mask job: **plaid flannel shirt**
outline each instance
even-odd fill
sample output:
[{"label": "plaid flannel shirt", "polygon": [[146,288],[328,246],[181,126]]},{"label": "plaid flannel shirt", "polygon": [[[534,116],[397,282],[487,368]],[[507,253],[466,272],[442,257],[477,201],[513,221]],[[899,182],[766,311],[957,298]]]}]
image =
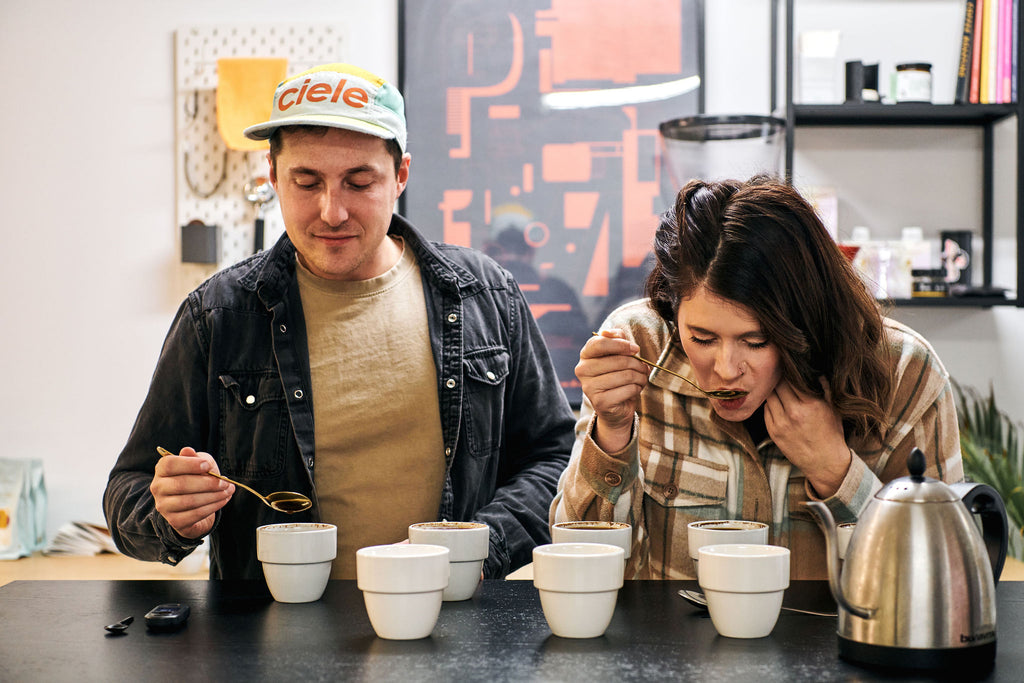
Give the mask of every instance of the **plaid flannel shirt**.
[{"label": "plaid flannel shirt", "polygon": [[[827,579],[823,536],[802,501],[823,500],[838,523],[854,521],[884,483],[907,474],[906,458],[917,445],[929,459],[925,475],[950,483],[964,480],[955,403],[947,372],[927,341],[908,327],[885,318],[885,334],[895,360],[896,389],[887,410],[889,428],[883,439],[856,437],[847,439],[853,456],[849,471],[836,494],[820,500],[799,469],[792,465],[770,439],[755,445],[742,423],[730,423],[718,417],[707,398],[681,380],[654,368],[641,395],[631,442],[619,453],[604,453],[592,439],[594,410],[584,396],[570,464],[563,473],[550,512],[550,522],[589,519],[624,521],[633,525],[633,549],[626,576],[644,579],[696,578],[689,554],[686,524],[695,520],[742,519],[766,522],[770,527],[769,543],[790,547],[792,579]],[[607,318],[602,328],[621,328],[640,348],[639,354],[695,380],[693,369],[682,350],[677,332],[665,324],[643,299],[622,306]]]}]

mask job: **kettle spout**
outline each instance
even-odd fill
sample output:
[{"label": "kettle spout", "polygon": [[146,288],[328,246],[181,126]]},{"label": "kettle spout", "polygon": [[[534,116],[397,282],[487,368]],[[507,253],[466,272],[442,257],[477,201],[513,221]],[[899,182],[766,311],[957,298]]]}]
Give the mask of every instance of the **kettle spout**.
[{"label": "kettle spout", "polygon": [[873,616],[874,610],[860,607],[853,605],[847,601],[842,591],[840,580],[840,572],[838,550],[838,543],[834,518],[827,506],[819,501],[807,501],[802,503],[811,512],[824,535],[826,544],[826,556],[830,590],[837,604],[850,613],[864,619],[869,619]]}]

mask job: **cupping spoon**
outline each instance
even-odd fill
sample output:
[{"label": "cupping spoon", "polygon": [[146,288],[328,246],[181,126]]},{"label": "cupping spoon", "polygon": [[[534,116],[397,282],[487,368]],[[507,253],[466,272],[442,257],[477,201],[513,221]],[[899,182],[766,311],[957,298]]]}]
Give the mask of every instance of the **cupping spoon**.
[{"label": "cupping spoon", "polygon": [[[679,589],[678,594],[691,604],[706,611],[708,608],[706,596],[701,592],[685,589]],[[837,617],[837,613],[820,612],[783,606],[780,608],[785,611],[813,616],[828,617]]]},{"label": "cupping spoon", "polygon": [[[635,355],[633,357],[651,367],[656,368],[676,377],[683,380],[708,397],[720,399],[732,399],[747,395],[750,392],[738,390],[705,390],[691,380],[675,372],[642,357]],[[595,336],[602,336],[597,332],[591,332]]]},{"label": "cupping spoon", "polygon": [[[270,493],[266,496],[245,485],[219,474],[208,472],[206,474],[236,485],[248,491],[256,496],[268,506],[280,512],[291,514],[306,510],[312,506],[312,501],[307,497],[299,493],[284,491]],[[161,456],[174,455],[170,451],[158,446],[157,451]]]},{"label": "cupping spoon", "polygon": [[134,620],[134,616],[129,616],[120,621],[105,626],[105,630],[112,634],[119,635],[124,634],[128,627]]}]

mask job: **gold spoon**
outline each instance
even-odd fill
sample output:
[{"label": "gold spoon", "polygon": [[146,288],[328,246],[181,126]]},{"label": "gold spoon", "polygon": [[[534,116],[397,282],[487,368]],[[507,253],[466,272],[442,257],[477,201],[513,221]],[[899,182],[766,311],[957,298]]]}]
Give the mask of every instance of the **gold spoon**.
[{"label": "gold spoon", "polygon": [[[656,368],[685,381],[693,387],[708,397],[720,399],[729,399],[736,398],[747,395],[750,392],[739,390],[705,390],[696,383],[681,375],[658,364],[634,354],[634,358],[654,368]],[[591,332],[595,336],[602,336],[597,332]]]},{"label": "gold spoon", "polygon": [[[308,509],[312,506],[312,501],[307,497],[298,493],[283,491],[271,493],[265,496],[245,485],[219,474],[206,472],[211,476],[236,485],[250,492],[258,497],[268,506],[277,511],[292,514]],[[175,455],[169,451],[158,446],[157,451],[162,456]]]}]

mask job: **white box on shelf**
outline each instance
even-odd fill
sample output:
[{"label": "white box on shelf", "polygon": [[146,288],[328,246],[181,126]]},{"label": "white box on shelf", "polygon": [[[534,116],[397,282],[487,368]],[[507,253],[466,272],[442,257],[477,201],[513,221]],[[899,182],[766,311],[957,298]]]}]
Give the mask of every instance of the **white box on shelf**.
[{"label": "white box on shelf", "polygon": [[797,86],[796,101],[801,104],[842,104],[844,91],[841,81],[838,54],[840,31],[831,29],[801,31],[797,47]]}]

